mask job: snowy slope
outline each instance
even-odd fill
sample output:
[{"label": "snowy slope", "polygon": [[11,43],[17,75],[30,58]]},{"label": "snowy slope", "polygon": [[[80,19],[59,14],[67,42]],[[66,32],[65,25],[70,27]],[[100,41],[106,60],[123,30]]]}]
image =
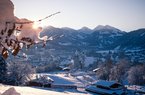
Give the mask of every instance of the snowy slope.
[{"label": "snowy slope", "polygon": [[12,87],[14,87],[18,93],[21,93],[21,95],[69,95],[67,94],[72,95],[92,95],[84,91],[80,91],[73,89],[56,89],[44,88],[40,88],[36,87],[38,88],[34,87],[26,87],[12,86],[7,86],[1,85],[0,88],[0,93],[2,93],[8,89]]}]

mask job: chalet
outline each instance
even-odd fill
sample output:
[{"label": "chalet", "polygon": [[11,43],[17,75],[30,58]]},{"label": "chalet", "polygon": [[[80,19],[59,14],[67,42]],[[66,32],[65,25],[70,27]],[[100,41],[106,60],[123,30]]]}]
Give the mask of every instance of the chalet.
[{"label": "chalet", "polygon": [[125,94],[125,91],[124,86],[114,81],[108,81],[102,80],[98,80],[98,81],[94,83],[91,85],[87,86],[85,90],[96,93],[106,95],[121,95]]},{"label": "chalet", "polygon": [[44,76],[40,76],[35,79],[32,80],[27,83],[27,86],[32,86],[45,87],[51,87],[51,86],[54,81],[54,80],[47,76],[48,75],[42,75]]}]

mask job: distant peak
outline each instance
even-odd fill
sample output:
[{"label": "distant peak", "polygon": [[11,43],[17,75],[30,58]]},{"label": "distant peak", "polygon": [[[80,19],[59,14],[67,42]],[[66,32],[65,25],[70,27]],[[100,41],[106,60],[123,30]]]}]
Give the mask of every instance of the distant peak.
[{"label": "distant peak", "polygon": [[116,28],[109,25],[104,25],[106,26],[100,25],[99,25],[95,28],[93,29],[96,30],[100,30],[104,29],[111,30],[120,30]]},{"label": "distant peak", "polygon": [[100,30],[104,28],[104,26],[103,25],[99,25],[95,27],[94,30]]},{"label": "distant peak", "polygon": [[75,30],[75,29],[67,27],[63,27],[60,29],[71,30]]},{"label": "distant peak", "polygon": [[78,30],[91,30],[91,29],[85,26],[80,29]]},{"label": "distant peak", "polygon": [[50,26],[45,27],[48,29],[52,29],[56,27]]},{"label": "distant peak", "polygon": [[87,34],[91,34],[93,32],[90,28],[83,26],[85,27],[83,27],[77,31]]}]

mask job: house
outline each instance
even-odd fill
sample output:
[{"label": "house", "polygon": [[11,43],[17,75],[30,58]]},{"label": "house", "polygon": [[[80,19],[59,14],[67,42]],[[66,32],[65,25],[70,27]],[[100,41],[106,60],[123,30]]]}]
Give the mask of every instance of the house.
[{"label": "house", "polygon": [[91,85],[87,86],[85,90],[96,93],[106,95],[113,95],[113,94],[117,95],[121,95],[125,94],[125,91],[124,86],[114,81],[108,81],[102,80],[98,80],[98,81],[94,83]]},{"label": "house", "polygon": [[46,87],[51,87],[51,86],[54,81],[54,80],[47,76],[47,75],[43,75],[41,76],[37,76],[37,78],[32,80],[27,83],[27,86],[33,86]]}]

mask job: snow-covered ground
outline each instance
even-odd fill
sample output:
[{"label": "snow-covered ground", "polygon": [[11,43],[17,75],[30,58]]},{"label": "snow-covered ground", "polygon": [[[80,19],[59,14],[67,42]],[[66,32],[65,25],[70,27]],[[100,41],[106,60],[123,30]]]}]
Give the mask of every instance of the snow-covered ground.
[{"label": "snow-covered ground", "polygon": [[[47,74],[49,73],[37,74],[38,75],[46,75],[50,77],[50,78],[54,80],[53,86],[54,85],[75,85],[79,88],[76,89],[72,88],[67,88],[59,87],[61,88],[56,87],[58,88],[53,87],[51,88],[38,87],[34,87],[18,86],[12,86],[4,85],[0,84],[0,93],[3,93],[10,88],[13,87],[15,88],[16,92],[20,93],[22,95],[69,95],[67,94],[72,95],[96,95],[96,93],[92,93],[85,91],[85,87],[95,81],[96,81],[96,78],[94,76],[88,75],[90,74],[83,72],[79,71],[77,72],[73,72],[73,74],[71,74],[67,72],[55,72],[51,73]],[[143,86],[126,86],[128,94],[126,95],[132,95],[136,92],[140,92],[145,93],[145,87]],[[16,95],[14,94],[9,94],[12,95]],[[4,95],[2,94],[0,94],[0,95]],[[3,94],[6,95],[8,94]]]},{"label": "snow-covered ground", "polygon": [[59,73],[47,74],[49,73],[38,74],[41,75],[46,75],[52,79],[54,80],[54,84],[63,84],[66,85],[64,84],[69,85],[76,85],[78,87],[82,87],[80,88],[84,87],[83,88],[87,85],[88,85],[92,82],[96,80],[91,76],[87,75],[87,73],[79,71],[77,72],[75,72],[72,74],[65,72]]},{"label": "snow-covered ground", "polygon": [[[85,91],[81,91],[73,89],[61,89],[47,88],[32,87],[27,87],[13,86],[14,88],[15,88],[18,93],[21,93],[21,95],[69,95],[67,94],[72,95],[92,95],[90,94],[89,93]],[[0,93],[2,93],[11,87],[13,87],[11,86],[7,86],[1,85],[0,88]]]},{"label": "snow-covered ground", "polygon": [[0,85],[0,93],[2,93],[6,91],[8,89],[12,87],[14,87],[18,93],[21,93],[21,95],[69,95],[67,94],[72,95],[92,95],[94,94],[86,91],[85,90],[85,89],[81,87],[83,87],[88,84],[84,84],[85,81],[83,75],[82,78],[79,74],[79,76],[75,76],[75,77],[70,75],[66,73],[55,73],[51,74],[44,74],[47,75],[54,80],[54,84],[73,85],[75,85],[81,88],[74,89],[58,88],[50,88],[36,87],[32,87],[18,86],[14,86]]},{"label": "snow-covered ground", "polygon": [[135,93],[141,93],[141,95],[145,95],[145,86],[132,85],[126,85],[126,86],[128,90],[128,92]]}]

